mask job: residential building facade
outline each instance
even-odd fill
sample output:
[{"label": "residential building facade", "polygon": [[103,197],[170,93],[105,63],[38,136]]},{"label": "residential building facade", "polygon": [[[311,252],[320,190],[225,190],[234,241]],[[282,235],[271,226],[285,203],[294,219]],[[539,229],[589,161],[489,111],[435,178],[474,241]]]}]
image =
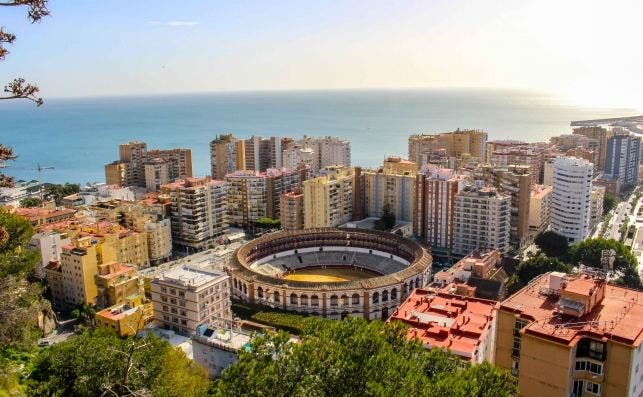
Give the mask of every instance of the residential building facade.
[{"label": "residential building facade", "polygon": [[223,180],[226,175],[235,171],[245,169],[245,141],[240,139],[235,138],[232,134],[222,134],[213,139],[210,143],[211,177],[218,180]]},{"label": "residential building facade", "polygon": [[605,166],[604,172],[607,177],[617,177],[621,179],[624,185],[635,185],[638,181],[640,161],[641,145],[641,137],[632,133],[624,132],[617,132],[615,135],[608,139],[607,144]]},{"label": "residential building facade", "polygon": [[221,272],[192,268],[185,266],[179,266],[164,272],[154,278],[151,282],[151,296],[155,322],[163,328],[170,329],[179,334],[186,335],[195,332],[200,325],[211,326],[223,326],[232,320],[230,297],[230,277],[226,274]]},{"label": "residential building facade", "polygon": [[563,236],[567,237],[570,242],[579,242],[588,236],[589,232],[590,206],[592,186],[593,164],[586,160],[572,157],[560,157],[555,159],[553,165],[552,188],[551,218],[550,225],[551,230]]},{"label": "residential building facade", "polygon": [[453,253],[457,256],[466,256],[478,248],[497,249],[504,254],[509,251],[510,218],[511,196],[500,193],[496,188],[478,186],[474,187],[469,186],[458,193],[455,199],[455,209]]},{"label": "residential building facade", "polygon": [[303,189],[297,187],[297,189],[282,194],[280,201],[280,212],[281,228],[284,230],[296,230],[303,229],[304,225],[304,198]]},{"label": "residential building facade", "polygon": [[304,195],[304,228],[323,227],[335,227],[343,224],[349,221],[353,218],[356,173],[354,169],[342,166],[331,166],[324,169],[324,175],[308,180],[303,183]]},{"label": "residential building facade", "polygon": [[416,165],[412,162],[395,157],[387,157],[382,168],[370,170],[365,169],[361,172],[364,177],[364,191],[365,215],[369,217],[380,217],[383,211],[385,204],[389,206],[396,219],[402,221],[411,221],[413,217],[415,194],[415,185],[417,170]]},{"label": "residential building facade", "polygon": [[643,293],[606,283],[604,275],[596,271],[572,276],[556,272],[547,273],[537,277],[525,287],[502,302],[499,307],[495,359],[495,364],[517,376],[520,394],[526,397],[539,396],[565,397],[596,396],[640,396],[642,388],[643,352],[641,345],[643,332]]},{"label": "residential building facade", "polygon": [[425,167],[416,175],[415,198],[415,207],[413,219],[413,230],[414,234],[421,237],[431,248],[433,253],[442,256],[450,255],[453,245],[455,214],[455,205],[456,195],[463,190],[467,183],[468,178],[464,175],[457,174],[455,170],[437,167],[430,165]]},{"label": "residential building facade", "polygon": [[183,249],[197,251],[213,247],[217,239],[226,232],[229,226],[227,210],[227,186],[225,182],[208,178],[190,178],[185,180],[181,180],[162,186],[162,192],[170,197],[171,203],[171,223],[173,244]]}]

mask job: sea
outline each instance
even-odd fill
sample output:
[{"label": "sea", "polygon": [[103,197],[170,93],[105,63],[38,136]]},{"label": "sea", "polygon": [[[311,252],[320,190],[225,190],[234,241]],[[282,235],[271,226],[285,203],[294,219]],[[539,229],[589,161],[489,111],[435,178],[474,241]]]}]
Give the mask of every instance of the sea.
[{"label": "sea", "polygon": [[5,164],[1,171],[20,180],[38,180],[55,183],[69,182],[82,184],[104,181],[104,165],[118,159],[118,144],[135,140],[147,142],[149,148],[165,148],[182,147],[192,149],[194,175],[201,176],[209,173],[209,143],[216,135],[229,132],[242,139],[253,135],[301,137],[305,136],[337,136],[351,141],[353,164],[368,167],[378,166],[387,155],[407,156],[407,136],[416,133],[435,133],[467,128],[482,129],[488,133],[489,139],[518,139],[528,141],[545,141],[552,136],[571,132],[570,121],[639,115],[641,110],[622,108],[593,108],[577,106],[551,94],[530,91],[483,89],[383,89],[371,90],[236,92],[125,97],[46,98],[42,108],[25,101],[0,101],[0,143],[12,147],[18,158]]}]

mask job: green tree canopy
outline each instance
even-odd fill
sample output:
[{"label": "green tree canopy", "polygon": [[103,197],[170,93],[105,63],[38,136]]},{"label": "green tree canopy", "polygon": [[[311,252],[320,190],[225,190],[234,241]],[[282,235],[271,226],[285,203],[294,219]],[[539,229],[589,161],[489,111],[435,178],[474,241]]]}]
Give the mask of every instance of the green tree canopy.
[{"label": "green tree canopy", "polygon": [[558,271],[568,273],[572,270],[572,266],[563,262],[556,258],[550,257],[542,253],[538,253],[538,254],[520,262],[514,275],[508,284],[507,287],[509,293],[513,293],[528,284],[534,278],[542,274],[553,271]]},{"label": "green tree canopy", "polygon": [[40,206],[42,202],[40,199],[33,197],[26,197],[28,198],[21,199],[19,203],[21,207],[24,207],[31,208]]},{"label": "green tree canopy", "polygon": [[430,396],[512,396],[517,394],[515,379],[508,374],[489,365],[479,366],[469,366],[449,353],[439,349],[425,350],[418,341],[407,341],[405,327],[397,323],[385,325],[379,321],[367,322],[362,319],[348,318],[344,320],[314,323],[303,333],[300,343],[291,343],[287,334],[266,335],[253,339],[250,349],[241,352],[238,361],[227,369],[216,383],[214,393],[219,396],[367,396],[411,395]]},{"label": "green tree canopy", "polygon": [[605,193],[603,200],[603,215],[605,215],[610,211],[616,207],[618,203],[618,199],[613,195],[609,193]]},{"label": "green tree canopy", "polygon": [[269,229],[271,228],[275,228],[277,229],[281,227],[281,223],[279,219],[274,219],[267,217],[263,217],[258,219],[255,221],[255,226],[261,228]]},{"label": "green tree canopy", "polygon": [[569,246],[567,238],[563,236],[552,231],[547,231],[540,233],[536,236],[534,241],[540,250],[548,256],[556,257],[559,258],[565,256],[568,252]]},{"label": "green tree canopy", "polygon": [[613,239],[595,238],[597,239],[587,239],[572,246],[570,251],[571,262],[576,264],[581,263],[585,265],[598,268],[602,267],[601,260],[602,250],[613,249],[616,254],[614,264],[614,270],[620,273],[620,278],[616,281],[620,284],[632,288],[642,289],[641,280],[637,272],[637,259],[626,245]]},{"label": "green tree canopy", "polygon": [[78,184],[65,183],[64,185],[60,184],[54,184],[46,183],[45,186],[45,196],[49,198],[53,198],[56,204],[60,204],[63,198],[66,196],[80,192],[80,185]]},{"label": "green tree canopy", "polygon": [[170,396],[205,396],[209,386],[209,382],[205,370],[186,357],[184,353],[151,334],[144,338],[131,337],[126,339],[118,338],[113,332],[104,329],[88,330],[80,335],[46,349],[36,358],[33,370],[28,381],[29,395],[56,396],[118,396],[147,395]]},{"label": "green tree canopy", "polygon": [[383,207],[380,219],[375,222],[375,228],[378,230],[390,230],[395,226],[396,222],[396,217],[392,210],[390,205],[387,201]]}]

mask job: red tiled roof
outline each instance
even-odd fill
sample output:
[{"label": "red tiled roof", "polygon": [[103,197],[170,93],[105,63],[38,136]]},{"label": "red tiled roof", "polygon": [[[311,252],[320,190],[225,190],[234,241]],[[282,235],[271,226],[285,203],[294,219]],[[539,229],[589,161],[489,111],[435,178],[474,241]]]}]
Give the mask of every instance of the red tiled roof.
[{"label": "red tiled roof", "polygon": [[[553,294],[547,295],[540,292],[549,287],[550,272],[539,277],[527,286],[502,302],[499,309],[519,314],[533,321],[524,328],[525,333],[537,335],[560,343],[574,345],[581,336],[586,335],[598,338],[610,338],[629,345],[639,346],[643,338],[643,292],[612,285],[605,285],[604,298],[600,301],[586,314],[578,318],[571,318],[557,313],[557,303],[559,298]],[[586,296],[597,286],[597,280],[583,276],[575,278],[570,278],[564,291]]]},{"label": "red tiled roof", "polygon": [[475,298],[456,295],[429,289],[416,289],[399,307],[388,321],[402,321],[410,326],[407,336],[409,339],[419,338],[425,346],[431,348],[435,347],[448,349],[466,360],[471,360],[476,356],[478,347],[488,334],[490,323],[495,316],[495,310],[496,302]]}]

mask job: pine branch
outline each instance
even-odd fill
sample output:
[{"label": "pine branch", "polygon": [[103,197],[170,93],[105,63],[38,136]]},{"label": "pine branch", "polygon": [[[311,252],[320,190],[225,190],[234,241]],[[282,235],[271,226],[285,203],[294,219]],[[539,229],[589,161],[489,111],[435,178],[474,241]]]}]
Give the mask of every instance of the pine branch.
[{"label": "pine branch", "polygon": [[1,97],[0,96],[0,100],[17,99],[25,99],[33,101],[37,106],[41,106],[44,102],[43,102],[42,98],[37,96],[39,89],[38,87],[29,83],[26,83],[25,79],[21,78],[16,78],[11,82],[7,84],[4,88],[4,92],[10,94],[9,96]]}]

